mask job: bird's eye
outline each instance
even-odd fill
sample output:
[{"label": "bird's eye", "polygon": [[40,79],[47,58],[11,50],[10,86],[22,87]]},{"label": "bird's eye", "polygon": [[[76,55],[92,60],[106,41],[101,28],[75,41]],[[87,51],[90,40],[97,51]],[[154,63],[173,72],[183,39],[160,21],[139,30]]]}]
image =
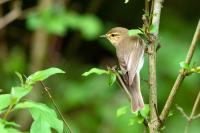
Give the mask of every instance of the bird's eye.
[{"label": "bird's eye", "polygon": [[116,36],[114,35],[116,34],[111,34],[112,37]]}]

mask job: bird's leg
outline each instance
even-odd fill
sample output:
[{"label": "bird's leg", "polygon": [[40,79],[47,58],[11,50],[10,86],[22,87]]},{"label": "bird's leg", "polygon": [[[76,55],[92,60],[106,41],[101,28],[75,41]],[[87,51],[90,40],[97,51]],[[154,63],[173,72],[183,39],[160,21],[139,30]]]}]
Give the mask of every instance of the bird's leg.
[{"label": "bird's leg", "polygon": [[118,68],[117,67],[116,65],[112,67],[108,67],[107,65],[107,69],[115,73],[116,73],[117,79],[118,82],[122,89],[127,95],[128,98],[131,102],[131,98],[130,89],[127,85],[126,79],[127,80],[125,77],[127,72],[128,75],[127,71],[124,76],[123,72]]}]

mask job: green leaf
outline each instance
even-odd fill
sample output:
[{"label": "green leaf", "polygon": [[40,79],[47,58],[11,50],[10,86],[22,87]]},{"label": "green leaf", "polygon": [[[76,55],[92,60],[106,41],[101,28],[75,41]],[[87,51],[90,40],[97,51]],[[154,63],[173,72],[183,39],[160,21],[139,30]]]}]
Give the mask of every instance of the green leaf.
[{"label": "green leaf", "polygon": [[[51,109],[47,106],[45,104],[33,102],[31,101],[25,101],[25,102],[17,104],[15,107],[15,109],[28,109],[30,112],[32,116],[35,121],[37,120],[39,121],[36,122],[36,126],[35,124],[34,126],[38,127],[38,123],[42,121],[44,124],[44,122],[49,124],[49,126],[53,128],[59,132],[60,133],[62,133],[63,129],[63,122],[57,118],[55,111]],[[47,124],[44,126],[46,126],[44,130],[47,131]],[[41,119],[43,120],[39,120],[37,119]]]},{"label": "green leaf", "polygon": [[[22,133],[22,132],[16,129],[12,128],[5,128],[7,131],[7,133]],[[1,131],[1,133],[2,133],[2,132]]]},{"label": "green leaf", "polygon": [[183,61],[179,63],[181,68],[189,70],[190,68],[189,64],[188,64]]},{"label": "green leaf", "polygon": [[168,117],[170,117],[174,115],[173,112],[174,111],[169,111]]},{"label": "green leaf", "polygon": [[138,124],[142,124],[144,120],[144,118],[140,116],[137,117],[137,122]]},{"label": "green leaf", "polygon": [[16,102],[17,102],[23,97],[29,93],[32,89],[32,87],[31,86],[27,86],[25,87],[12,87],[11,92],[12,97],[15,98],[16,98]]},{"label": "green leaf", "polygon": [[7,107],[11,104],[11,101],[12,99],[10,94],[3,94],[1,95],[0,96],[0,110],[1,110]]},{"label": "green leaf", "polygon": [[147,118],[149,114],[150,110],[149,108],[149,104],[145,104],[144,106],[145,107],[141,109],[140,112],[141,116],[145,118]]},{"label": "green leaf", "polygon": [[139,116],[138,110],[136,113],[135,111],[132,115],[131,119],[129,119],[129,125],[133,125],[137,123],[140,124],[142,124],[144,120],[144,119],[140,114]]},{"label": "green leaf", "polygon": [[36,28],[42,27],[42,21],[41,17],[37,17],[39,16],[37,13],[34,12],[30,13],[27,17],[26,26],[27,24],[28,29],[33,30],[38,29]]},{"label": "green leaf", "polygon": [[150,27],[150,33],[152,33],[152,34],[156,32],[157,32],[158,28],[158,26],[154,24],[153,23]]},{"label": "green leaf", "polygon": [[142,30],[136,29],[132,29],[128,31],[128,35],[131,36],[135,36],[139,34],[144,34],[140,31]]},{"label": "green leaf", "polygon": [[40,115],[39,118],[38,118],[33,122],[31,126],[30,133],[51,133],[51,128],[49,124],[45,121],[44,120]]},{"label": "green leaf", "polygon": [[116,116],[119,117],[125,114],[130,110],[130,106],[128,105],[121,107],[118,109],[117,110]]},{"label": "green leaf", "polygon": [[5,124],[4,126],[1,122],[0,124],[0,133],[8,133],[6,129],[5,128]]},{"label": "green leaf", "polygon": [[131,116],[129,120],[129,125],[133,125],[137,123],[140,123],[141,122],[141,118],[138,118],[142,116],[138,115],[139,114],[137,110],[136,112],[131,112]]},{"label": "green leaf", "polygon": [[99,75],[104,74],[109,74],[109,72],[103,69],[93,68],[88,71],[83,73],[82,76],[87,76],[94,73]]},{"label": "green leaf", "polygon": [[196,73],[200,73],[200,66],[196,67],[194,67],[189,70],[189,72]]},{"label": "green leaf", "polygon": [[79,16],[79,21],[78,28],[79,28],[81,32],[83,37],[88,40],[96,39],[99,35],[100,34],[101,34],[103,27],[103,26],[100,19],[95,16],[91,14],[86,14],[88,15],[83,15]]},{"label": "green leaf", "polygon": [[42,81],[48,78],[48,77],[58,73],[66,73],[64,71],[58,68],[51,68],[44,70],[35,72],[35,73],[31,75],[27,78],[26,83],[27,85],[31,85],[37,82],[38,81]]},{"label": "green leaf", "polygon": [[129,119],[129,125],[131,126],[137,123],[137,117],[131,117],[133,118]]},{"label": "green leaf", "polygon": [[23,133],[18,130],[10,127],[6,127],[6,125],[2,123],[0,123],[0,133]]},{"label": "green leaf", "polygon": [[109,86],[112,86],[116,80],[116,75],[115,74],[111,72],[109,76]]},{"label": "green leaf", "polygon": [[4,124],[5,126],[9,126],[10,127],[11,126],[18,127],[19,129],[20,125],[14,122],[10,122],[3,119],[0,119],[0,123]]}]

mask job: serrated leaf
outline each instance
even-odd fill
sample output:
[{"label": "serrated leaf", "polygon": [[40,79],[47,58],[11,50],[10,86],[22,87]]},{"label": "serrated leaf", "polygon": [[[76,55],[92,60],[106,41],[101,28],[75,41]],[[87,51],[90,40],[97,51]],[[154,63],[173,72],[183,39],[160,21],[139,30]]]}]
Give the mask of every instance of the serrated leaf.
[{"label": "serrated leaf", "polygon": [[148,117],[150,111],[149,106],[149,104],[145,104],[144,106],[145,107],[141,109],[140,112],[141,116],[145,118]]},{"label": "serrated leaf", "polygon": [[31,86],[28,86],[24,87],[12,87],[11,92],[12,97],[16,98],[16,102],[17,102],[23,97],[29,93],[32,89],[32,87]]},{"label": "serrated leaf", "polygon": [[190,69],[189,64],[188,64],[183,61],[179,63],[181,68],[189,70],[187,69]]},{"label": "serrated leaf", "polygon": [[152,34],[156,32],[157,32],[158,28],[158,26],[154,24],[153,23],[150,27],[150,33],[152,33]]},{"label": "serrated leaf", "polygon": [[49,68],[49,69],[38,71],[31,75],[27,78],[26,83],[27,85],[31,85],[39,81],[42,81],[48,78],[48,77],[58,73],[66,73],[64,71],[58,68]]},{"label": "serrated leaf", "polygon": [[38,117],[40,118],[38,118],[33,122],[31,126],[30,133],[51,133],[51,128],[49,124],[45,121],[43,120],[41,116]]},{"label": "serrated leaf", "polygon": [[12,99],[10,94],[4,94],[0,95],[0,110],[1,110],[7,107],[11,104]]},{"label": "serrated leaf", "polygon": [[102,74],[109,74],[109,72],[103,69],[95,68],[93,68],[88,71],[83,73],[82,76],[87,76],[94,73],[95,74],[101,75]]},{"label": "serrated leaf", "polygon": [[38,122],[42,121],[48,123],[50,126],[51,127],[58,131],[58,133],[62,133],[63,129],[63,122],[57,118],[55,111],[50,108],[44,104],[40,103],[38,103],[30,101],[25,101],[25,102],[17,104],[15,107],[15,109],[28,109],[30,112],[34,120],[41,119],[43,119]]},{"label": "serrated leaf", "polygon": [[128,31],[128,35],[131,36],[135,36],[139,34],[144,34],[140,31],[142,30],[136,29],[132,29]]},{"label": "serrated leaf", "polygon": [[116,75],[114,73],[110,73],[109,78],[109,86],[112,86],[116,80]]},{"label": "serrated leaf", "polygon": [[125,106],[118,108],[116,114],[117,117],[119,117],[125,114],[130,110],[130,106]]}]

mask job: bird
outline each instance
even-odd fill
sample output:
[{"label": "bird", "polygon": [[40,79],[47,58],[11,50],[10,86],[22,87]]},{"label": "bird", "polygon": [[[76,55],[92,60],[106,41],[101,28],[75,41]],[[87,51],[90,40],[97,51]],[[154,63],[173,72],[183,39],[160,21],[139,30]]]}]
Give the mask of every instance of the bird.
[{"label": "bird", "polygon": [[116,27],[111,29],[104,35],[103,35],[99,37],[104,37],[108,39],[113,46],[115,47],[118,60],[121,71],[122,71],[123,79],[127,87],[128,91],[128,95],[131,102],[131,106],[132,112],[135,112],[142,109],[144,107],[144,103],[140,88],[140,71],[143,66],[144,60],[144,54],[146,46],[144,41],[137,35],[129,36],[128,33],[128,29],[126,28],[120,27]]}]

